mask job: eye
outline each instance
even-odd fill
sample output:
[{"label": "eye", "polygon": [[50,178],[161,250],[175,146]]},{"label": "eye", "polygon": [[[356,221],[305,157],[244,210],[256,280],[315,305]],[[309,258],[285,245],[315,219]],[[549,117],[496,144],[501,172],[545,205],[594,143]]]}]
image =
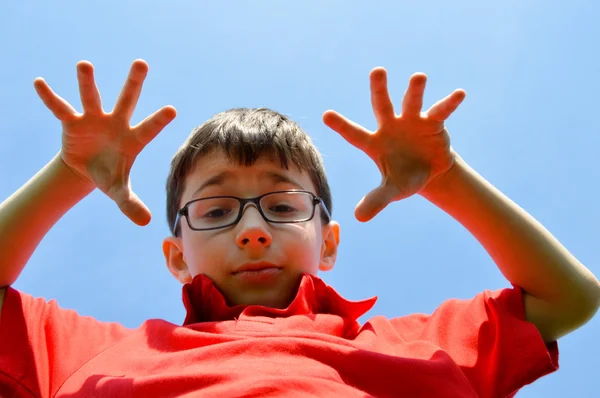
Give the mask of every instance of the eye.
[{"label": "eye", "polygon": [[224,217],[229,214],[233,210],[226,208],[218,208],[208,211],[201,217],[204,218],[216,219]]},{"label": "eye", "polygon": [[297,209],[291,206],[284,204],[279,204],[269,207],[269,211],[276,213],[284,213],[295,212],[298,210]]}]

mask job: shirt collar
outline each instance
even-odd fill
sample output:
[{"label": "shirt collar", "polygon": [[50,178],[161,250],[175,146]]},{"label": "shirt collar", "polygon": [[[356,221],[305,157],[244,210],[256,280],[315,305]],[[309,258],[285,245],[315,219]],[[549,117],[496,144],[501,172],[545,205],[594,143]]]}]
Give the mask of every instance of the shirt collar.
[{"label": "shirt collar", "polygon": [[317,276],[310,274],[303,274],[296,296],[290,305],[284,309],[271,308],[258,305],[244,305],[228,306],[224,297],[209,277],[199,273],[191,282],[184,285],[182,290],[183,302],[186,309],[186,315],[184,326],[193,323],[232,320],[243,314],[249,316],[284,317],[295,315],[320,314],[331,314],[354,320],[363,315],[372,308],[378,297],[373,297],[365,300],[355,301],[346,300]]}]

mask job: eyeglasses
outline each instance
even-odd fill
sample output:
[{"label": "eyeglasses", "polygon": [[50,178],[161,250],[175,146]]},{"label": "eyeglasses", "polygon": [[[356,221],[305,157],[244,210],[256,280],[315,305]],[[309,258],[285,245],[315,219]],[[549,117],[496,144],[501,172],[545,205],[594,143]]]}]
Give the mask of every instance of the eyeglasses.
[{"label": "eyeglasses", "polygon": [[177,235],[178,223],[181,217],[186,217],[189,228],[196,231],[204,231],[225,228],[236,224],[241,220],[246,204],[251,203],[255,205],[264,220],[271,223],[297,223],[309,221],[314,217],[316,205],[320,205],[328,221],[331,217],[321,198],[308,191],[293,190],[271,192],[254,198],[240,198],[232,196],[218,196],[199,199],[188,202],[183,208],[178,211],[174,226]]}]

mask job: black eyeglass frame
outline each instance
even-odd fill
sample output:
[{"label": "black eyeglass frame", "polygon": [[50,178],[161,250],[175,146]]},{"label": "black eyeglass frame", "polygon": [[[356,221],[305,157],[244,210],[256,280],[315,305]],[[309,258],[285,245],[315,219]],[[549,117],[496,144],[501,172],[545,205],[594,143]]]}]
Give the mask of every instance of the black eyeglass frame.
[{"label": "black eyeglass frame", "polygon": [[[245,206],[249,203],[253,203],[265,221],[271,223],[285,224],[307,222],[314,218],[316,206],[320,204],[328,220],[330,220],[331,216],[322,199],[309,191],[301,190],[285,190],[269,192],[259,196],[251,198],[241,198],[233,196],[215,196],[197,199],[187,202],[177,213],[173,228],[176,237],[178,230],[178,224],[181,218],[185,217],[188,225],[191,230],[198,231],[206,231],[226,228],[237,224],[243,216]],[[266,196],[281,193],[304,193],[309,194],[312,198],[313,209],[309,218],[291,221],[273,221],[267,218],[262,209],[259,201]],[[236,219],[230,223],[222,226],[206,228],[194,228],[191,224],[189,218],[189,213],[188,209],[191,204],[200,201],[212,199],[221,199],[224,198],[234,199],[238,201],[240,206]]]}]

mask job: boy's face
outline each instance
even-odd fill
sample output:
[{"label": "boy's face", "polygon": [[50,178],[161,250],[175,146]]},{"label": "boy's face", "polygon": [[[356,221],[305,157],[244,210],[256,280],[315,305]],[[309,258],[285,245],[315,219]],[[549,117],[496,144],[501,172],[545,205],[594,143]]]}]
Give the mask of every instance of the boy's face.
[{"label": "boy's face", "polygon": [[[332,268],[335,262],[339,240],[339,225],[333,221],[323,226],[321,219],[321,207],[317,206],[313,220],[299,223],[281,224],[269,223],[263,219],[257,208],[251,204],[246,205],[239,224],[220,229],[204,231],[191,231],[185,218],[180,219],[181,232],[179,237],[167,237],[163,244],[163,251],[169,268],[175,277],[183,283],[188,283],[195,275],[204,274],[210,278],[224,295],[229,305],[254,304],[277,308],[286,308],[295,297],[302,273],[317,274],[319,269],[324,271]],[[316,194],[315,188],[308,174],[293,167],[288,170],[282,168],[277,161],[265,156],[249,167],[239,166],[233,163],[220,151],[213,151],[197,161],[196,166],[187,176],[180,208],[191,200],[214,196],[234,196],[242,198],[256,197],[269,192],[285,190],[305,190]],[[279,268],[260,275],[236,272],[240,267],[253,263],[265,262]]]}]

